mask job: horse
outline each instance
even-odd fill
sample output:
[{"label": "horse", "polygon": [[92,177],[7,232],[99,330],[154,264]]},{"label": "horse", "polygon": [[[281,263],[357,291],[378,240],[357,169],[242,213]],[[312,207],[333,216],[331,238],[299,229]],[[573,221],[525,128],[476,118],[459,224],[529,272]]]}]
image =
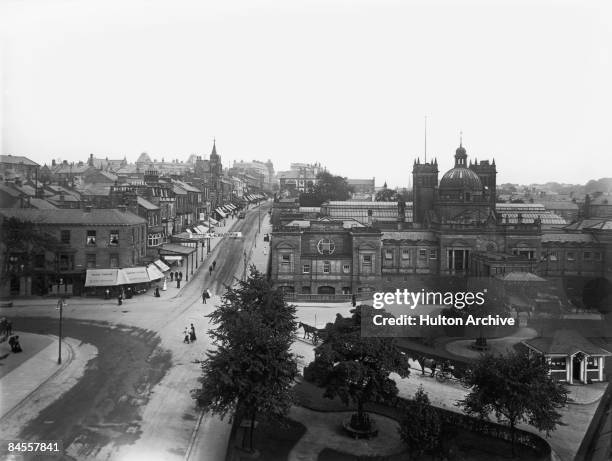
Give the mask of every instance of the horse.
[{"label": "horse", "polygon": [[299,328],[303,328],[304,332],[304,334],[303,338],[306,339],[311,339],[314,344],[318,339],[318,331],[316,327],[306,324],[302,322],[299,322],[298,327]]}]

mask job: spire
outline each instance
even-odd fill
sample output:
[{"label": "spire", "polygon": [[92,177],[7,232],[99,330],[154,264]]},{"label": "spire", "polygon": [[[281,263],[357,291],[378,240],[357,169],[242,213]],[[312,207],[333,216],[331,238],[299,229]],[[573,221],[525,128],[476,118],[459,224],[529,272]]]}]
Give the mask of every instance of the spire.
[{"label": "spire", "polygon": [[427,116],[425,116],[424,135],[424,163],[427,163]]},{"label": "spire", "polygon": [[217,155],[216,148],[216,138],[213,138],[213,147],[212,151],[211,156],[212,154]]}]

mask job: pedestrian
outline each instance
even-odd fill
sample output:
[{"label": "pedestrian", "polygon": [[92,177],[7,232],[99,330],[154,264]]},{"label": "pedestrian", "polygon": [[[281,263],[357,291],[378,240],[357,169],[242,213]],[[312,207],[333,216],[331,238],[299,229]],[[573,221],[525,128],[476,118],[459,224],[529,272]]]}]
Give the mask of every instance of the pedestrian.
[{"label": "pedestrian", "polygon": [[117,299],[118,301],[118,305],[120,306],[122,305],[122,301],[123,297],[121,291],[118,295]]},{"label": "pedestrian", "polygon": [[183,333],[184,338],[183,342],[189,344],[190,342],[190,336],[189,331],[186,326]]},{"label": "pedestrian", "polygon": [[353,293],[351,298],[352,306],[352,307],[356,307],[356,295],[354,294]]},{"label": "pedestrian", "polygon": [[178,276],[180,281],[181,279],[182,281],[183,275],[182,271],[180,271]]},{"label": "pedestrian", "polygon": [[15,353],[17,353],[22,352],[22,348],[21,348],[19,340],[19,336],[13,336],[9,339],[9,343],[11,347],[11,351]]},{"label": "pedestrian", "polygon": [[437,366],[437,361],[435,360],[433,360],[431,366],[431,376],[433,377],[435,374]]},{"label": "pedestrian", "polygon": [[174,274],[171,270],[170,275],[171,280],[172,282],[174,278]]},{"label": "pedestrian", "polygon": [[204,290],[202,294],[202,300],[203,304],[206,304],[207,294],[207,290]]},{"label": "pedestrian", "polygon": [[213,265],[209,266],[209,275],[212,275],[213,267],[211,266]]},{"label": "pedestrian", "polygon": [[176,280],[177,284],[177,288],[180,288],[180,279],[177,278]]},{"label": "pedestrian", "polygon": [[190,333],[190,341],[193,342],[196,340],[196,337],[194,325],[191,322]]},{"label": "pedestrian", "polygon": [[159,287],[157,287],[155,288],[155,292],[154,296],[156,297],[160,297]]},{"label": "pedestrian", "polygon": [[105,299],[109,299],[110,297],[110,290],[107,288],[105,291]]},{"label": "pedestrian", "polygon": [[213,263],[213,271],[216,267],[216,260],[214,260]]}]

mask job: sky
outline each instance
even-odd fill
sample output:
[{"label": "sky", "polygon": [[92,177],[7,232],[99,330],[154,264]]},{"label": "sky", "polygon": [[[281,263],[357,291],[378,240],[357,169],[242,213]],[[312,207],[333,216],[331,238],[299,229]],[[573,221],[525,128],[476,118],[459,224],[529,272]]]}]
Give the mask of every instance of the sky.
[{"label": "sky", "polygon": [[150,0],[5,0],[0,4],[1,153],[25,156],[43,165],[52,159],[85,160],[90,155],[135,161],[142,151],[155,158],[186,160],[190,154],[209,155],[214,138],[225,166],[235,160],[272,159],[276,170],[287,170],[291,162],[319,162],[334,173],[353,178],[372,178],[393,187],[410,185],[413,160],[425,154],[425,120],[427,116],[427,158],[437,157],[441,174],[452,167],[461,132],[470,159],[496,159],[499,183],[583,182],[612,175],[612,2],[607,0],[423,1],[360,0],[208,1]]}]

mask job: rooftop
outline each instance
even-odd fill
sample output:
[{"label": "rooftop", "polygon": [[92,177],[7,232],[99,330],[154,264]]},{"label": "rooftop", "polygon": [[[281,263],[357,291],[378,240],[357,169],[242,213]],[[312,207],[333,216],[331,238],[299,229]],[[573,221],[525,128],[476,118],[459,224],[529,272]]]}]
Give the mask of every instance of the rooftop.
[{"label": "rooftop", "polygon": [[38,164],[23,156],[14,156],[10,154],[5,155],[0,155],[0,163],[11,164],[23,164],[29,166],[39,166]]},{"label": "rooftop", "polygon": [[594,344],[574,330],[557,330],[552,337],[541,337],[523,341],[528,346],[544,354],[559,355],[574,355],[580,351],[588,355],[605,356],[610,356],[612,353]]},{"label": "rooftop", "polygon": [[90,212],[80,209],[0,209],[0,216],[7,218],[13,217],[25,221],[29,221],[42,224],[65,225],[132,225],[145,224],[146,220],[128,211],[121,211],[117,209],[91,209]]}]

